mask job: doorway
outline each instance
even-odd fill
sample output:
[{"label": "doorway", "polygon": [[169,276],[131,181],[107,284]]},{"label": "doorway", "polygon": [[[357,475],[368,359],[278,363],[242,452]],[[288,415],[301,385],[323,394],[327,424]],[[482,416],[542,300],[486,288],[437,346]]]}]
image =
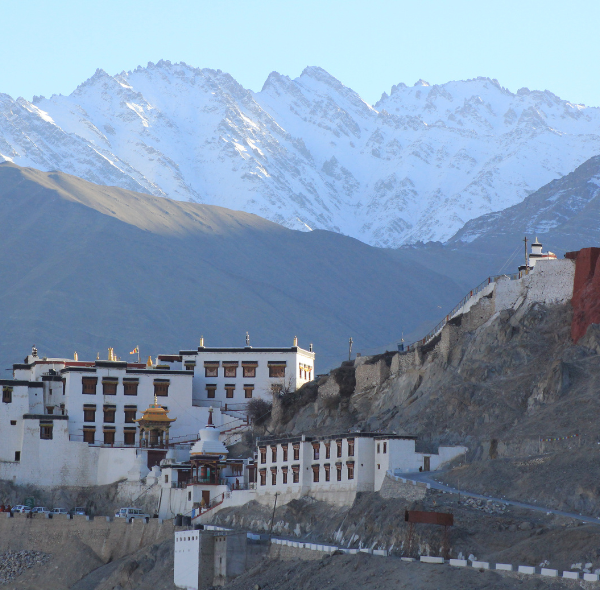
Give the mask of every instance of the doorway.
[{"label": "doorway", "polygon": [[210,491],[208,490],[203,490],[202,493],[202,499],[205,507],[208,507],[210,502]]},{"label": "doorway", "polygon": [[425,456],[424,459],[424,463],[423,470],[427,472],[430,471],[430,458],[429,456]]}]

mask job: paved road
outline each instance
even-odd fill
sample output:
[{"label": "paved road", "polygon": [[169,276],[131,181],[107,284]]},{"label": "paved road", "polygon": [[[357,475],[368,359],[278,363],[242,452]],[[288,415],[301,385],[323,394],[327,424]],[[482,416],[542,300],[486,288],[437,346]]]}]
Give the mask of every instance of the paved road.
[{"label": "paved road", "polygon": [[[410,480],[414,480],[429,483],[431,488],[436,489],[450,493],[473,498],[492,501],[524,509],[553,514],[575,519],[587,523],[596,524],[600,524],[600,518],[586,516],[575,513],[570,513],[541,506],[528,504],[503,498],[498,498],[490,496],[486,496],[468,491],[460,490],[438,482],[432,478],[431,472],[410,472],[412,473],[397,474],[396,477],[401,477]],[[445,471],[438,471],[437,474],[441,474]]]}]

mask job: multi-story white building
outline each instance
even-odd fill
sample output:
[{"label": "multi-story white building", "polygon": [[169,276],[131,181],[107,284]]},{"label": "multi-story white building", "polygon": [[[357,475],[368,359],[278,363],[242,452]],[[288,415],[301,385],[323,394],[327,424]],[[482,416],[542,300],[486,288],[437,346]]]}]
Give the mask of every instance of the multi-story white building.
[{"label": "multi-story white building", "polygon": [[[287,386],[291,391],[314,376],[314,353],[294,347],[287,348],[202,349],[183,352],[176,356],[160,356],[157,363],[129,363],[116,360],[110,350],[108,360],[83,361],[60,358],[40,358],[35,350],[21,363],[13,365],[13,378],[0,380],[2,395],[0,407],[0,479],[9,479],[19,483],[37,483],[41,485],[88,485],[110,483],[124,477],[143,477],[153,465],[157,465],[167,452],[151,437],[157,433],[149,432],[150,439],[141,444],[137,419],[156,400],[174,419],[166,436],[175,444],[190,443],[197,439],[199,429],[207,423],[209,406],[214,406],[213,420],[225,442],[229,441],[233,432],[246,427],[245,402],[254,397],[269,397],[274,388]],[[227,410],[226,403],[236,406],[236,411]]]},{"label": "multi-story white building", "polygon": [[258,478],[256,495],[280,493],[284,502],[297,497],[307,495],[336,504],[347,504],[352,502],[357,492],[374,492],[381,488],[387,471],[401,470],[407,472],[435,470],[442,464],[466,452],[466,447],[440,447],[437,453],[420,453],[415,450],[416,437],[398,435],[390,433],[345,433],[345,434],[316,437],[303,436],[259,441],[257,459]]},{"label": "multi-story white building", "polygon": [[296,338],[291,348],[255,348],[248,345],[242,348],[233,348],[205,347],[203,337],[197,350],[181,350],[178,355],[159,355],[158,362],[167,366],[193,372],[193,399],[197,402],[216,407],[221,407],[244,403],[253,398],[271,399],[274,389],[286,388],[292,391],[314,378],[315,355],[311,345],[309,351],[298,347]]}]

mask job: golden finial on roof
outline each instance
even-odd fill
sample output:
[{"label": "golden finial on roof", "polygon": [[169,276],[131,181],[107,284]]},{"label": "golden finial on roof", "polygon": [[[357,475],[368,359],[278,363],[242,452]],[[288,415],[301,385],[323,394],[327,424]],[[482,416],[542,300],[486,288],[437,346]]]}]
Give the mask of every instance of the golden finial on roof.
[{"label": "golden finial on roof", "polygon": [[159,406],[157,398],[157,396],[155,393],[154,398],[154,403],[155,407],[158,407]]},{"label": "golden finial on roof", "polygon": [[98,351],[97,354],[96,360],[100,360],[100,354]]},{"label": "golden finial on roof", "polygon": [[77,361],[78,361],[78,354],[76,351],[74,354],[74,360]]},{"label": "golden finial on roof", "polygon": [[148,359],[146,365],[149,368],[153,367],[152,366],[152,361],[151,356],[148,356]]},{"label": "golden finial on roof", "polygon": [[298,346],[298,341],[297,336],[295,336],[293,342],[293,346],[296,347]]},{"label": "golden finial on roof", "polygon": [[200,342],[199,345],[202,349],[204,346],[204,339],[202,335],[200,338]]}]

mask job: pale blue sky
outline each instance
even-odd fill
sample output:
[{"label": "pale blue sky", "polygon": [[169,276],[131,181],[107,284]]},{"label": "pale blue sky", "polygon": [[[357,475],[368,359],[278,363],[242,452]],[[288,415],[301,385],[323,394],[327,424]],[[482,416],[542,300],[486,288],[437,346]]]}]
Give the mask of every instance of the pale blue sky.
[{"label": "pale blue sky", "polygon": [[0,65],[0,92],[29,99],[35,94],[69,93],[99,67],[111,74],[163,59],[227,71],[246,87],[259,91],[271,70],[296,78],[307,64],[321,66],[369,102],[374,102],[395,83],[402,82],[411,85],[421,77],[431,83],[482,76],[496,78],[513,92],[522,86],[554,92],[565,99],[599,107],[600,1],[586,0],[576,3],[548,0],[417,0],[409,2],[402,0],[226,0],[198,1],[78,0],[0,0],[0,27],[2,54]]}]

